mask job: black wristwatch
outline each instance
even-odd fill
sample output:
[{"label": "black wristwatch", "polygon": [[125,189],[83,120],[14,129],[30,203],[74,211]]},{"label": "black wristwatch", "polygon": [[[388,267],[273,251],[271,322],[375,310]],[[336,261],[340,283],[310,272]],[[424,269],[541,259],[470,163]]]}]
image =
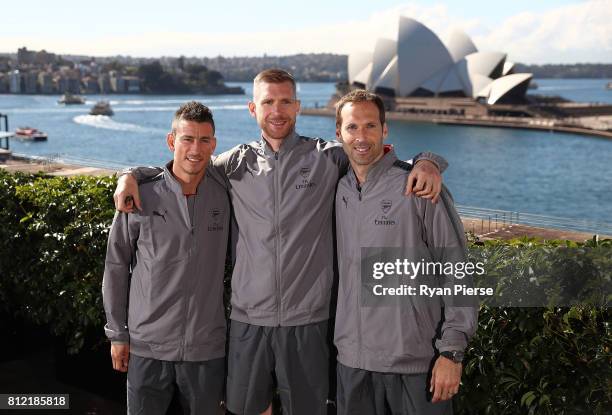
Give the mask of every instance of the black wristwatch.
[{"label": "black wristwatch", "polygon": [[460,363],[463,361],[464,355],[463,351],[456,350],[454,351],[446,351],[440,352],[440,355],[454,362],[455,363]]}]

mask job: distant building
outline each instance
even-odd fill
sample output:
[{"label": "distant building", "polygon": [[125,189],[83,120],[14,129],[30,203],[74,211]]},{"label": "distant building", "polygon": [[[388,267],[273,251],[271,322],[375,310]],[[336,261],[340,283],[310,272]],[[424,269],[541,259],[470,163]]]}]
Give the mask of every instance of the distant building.
[{"label": "distant building", "polygon": [[82,79],[82,90],[84,93],[91,94],[97,94],[100,90],[99,84],[97,78],[92,76],[87,76],[83,78]]},{"label": "distant building", "polygon": [[21,81],[21,74],[19,70],[16,70],[9,72],[9,89],[10,93],[17,94],[21,93],[22,92]]},{"label": "distant building", "polygon": [[4,57],[0,57],[0,72],[8,72],[10,68],[9,67],[9,58]]},{"label": "distant building", "polygon": [[80,80],[77,78],[69,77],[65,75],[61,75],[55,78],[56,89],[58,93],[62,94],[66,93],[79,94],[81,90]]},{"label": "distant building", "polygon": [[58,75],[54,77],[54,82],[55,88],[58,93],[63,94],[67,92],[68,90],[68,78],[62,75]]},{"label": "distant building", "polygon": [[397,98],[426,97],[436,98],[453,97],[469,98],[492,104],[506,104],[524,102],[526,93],[532,74],[514,74],[514,63],[506,61],[506,54],[501,52],[479,52],[470,38],[463,32],[455,31],[445,45],[437,35],[424,25],[413,19],[401,16],[399,20],[399,29],[396,39],[379,38],[373,51],[354,53],[349,55],[348,64],[349,83],[357,87],[364,88],[383,95]]},{"label": "distant building", "polygon": [[140,88],[140,78],[136,76],[127,76],[123,78],[123,79],[125,83],[125,88],[126,88],[125,92],[132,93],[139,93],[141,89]]},{"label": "distant building", "polygon": [[3,73],[0,73],[0,93],[8,93],[9,91],[9,85],[8,76]]},{"label": "distant building", "polygon": [[31,71],[23,74],[22,81],[22,91],[27,94],[36,94],[38,91],[38,73]]},{"label": "distant building", "polygon": [[34,64],[35,62],[35,52],[33,51],[28,51],[26,47],[22,47],[24,48],[19,48],[17,54],[17,60],[19,65],[27,65]]},{"label": "distant building", "polygon": [[116,71],[110,71],[109,73],[110,79],[110,83],[112,92],[118,93],[122,93],[126,92],[126,87],[125,82],[121,74]]},{"label": "distant building", "polygon": [[52,74],[48,72],[41,71],[38,75],[38,88],[41,94],[50,94],[54,92],[54,86]]},{"label": "distant building", "polygon": [[55,54],[46,52],[44,49],[38,52],[34,51],[30,51],[25,47],[18,49],[17,56],[17,63],[20,65],[43,65],[50,64],[56,62],[57,58]]},{"label": "distant building", "polygon": [[108,75],[109,74],[101,74],[98,78],[98,80],[99,92],[103,94],[107,94],[113,91],[111,89],[110,79]]},{"label": "distant building", "polygon": [[51,64],[57,61],[57,57],[55,54],[46,52],[44,49],[40,51],[35,53],[35,55],[34,59],[36,64],[39,65],[44,65]]}]

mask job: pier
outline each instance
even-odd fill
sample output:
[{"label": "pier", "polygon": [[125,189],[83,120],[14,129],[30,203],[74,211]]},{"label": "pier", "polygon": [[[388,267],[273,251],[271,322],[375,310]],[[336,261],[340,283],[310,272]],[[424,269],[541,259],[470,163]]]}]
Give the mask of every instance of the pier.
[{"label": "pier", "polygon": [[[427,112],[387,111],[386,120],[414,122],[422,122],[438,124],[520,129],[531,130],[539,130],[586,135],[612,139],[612,106],[605,106],[610,108],[610,115],[594,115],[587,112],[583,117],[553,118],[537,116],[499,116],[470,114],[461,116],[457,115],[444,114],[443,110]],[[335,109],[330,107],[321,108],[302,108],[300,115],[335,117]]]}]

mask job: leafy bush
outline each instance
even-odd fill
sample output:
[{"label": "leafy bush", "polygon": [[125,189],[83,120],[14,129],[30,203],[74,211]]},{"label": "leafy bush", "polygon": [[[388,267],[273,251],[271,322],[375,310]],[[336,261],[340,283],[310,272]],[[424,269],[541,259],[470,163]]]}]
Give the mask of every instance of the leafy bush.
[{"label": "leafy bush", "polygon": [[0,172],[1,200],[0,219],[3,224],[0,234],[0,295],[6,311],[13,311],[17,316],[26,318],[34,323],[48,325],[53,333],[67,337],[70,351],[76,352],[82,347],[86,331],[91,328],[100,329],[103,325],[103,311],[101,305],[101,284],[108,231],[114,212],[111,195],[116,181],[109,177],[78,177],[74,178],[33,176]]},{"label": "leafy bush", "polygon": [[[108,230],[113,216],[112,193],[115,181],[113,177],[89,177],[55,178],[7,173],[0,171],[0,313],[18,316],[49,327],[54,333],[66,337],[70,352],[82,349],[85,333],[93,331],[103,340],[104,316],[101,297],[101,283]],[[557,414],[610,413],[612,398],[612,344],[609,309],[584,306],[525,308],[503,308],[482,306],[480,312],[478,332],[467,349],[461,393],[455,397],[456,414]],[[590,241],[580,244],[561,241],[538,242],[534,240],[523,239],[510,241],[471,242],[480,258],[486,259],[489,268],[502,275],[510,264],[516,270],[542,261],[541,252],[562,246],[577,248],[568,255],[546,257],[552,270],[570,269],[577,279],[588,273],[609,279],[612,258],[609,254],[612,241]],[[581,249],[590,249],[587,256],[575,254]],[[509,247],[521,247],[520,256]]]}]

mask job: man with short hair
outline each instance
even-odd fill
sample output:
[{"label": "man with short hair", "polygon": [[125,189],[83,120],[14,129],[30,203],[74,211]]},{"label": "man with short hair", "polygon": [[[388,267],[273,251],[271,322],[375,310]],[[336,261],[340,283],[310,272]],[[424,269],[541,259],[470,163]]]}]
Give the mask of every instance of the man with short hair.
[{"label": "man with short hair", "polygon": [[182,406],[188,414],[218,414],[222,400],[225,372],[225,351],[226,329],[223,301],[223,280],[227,246],[230,210],[228,197],[223,183],[211,176],[210,159],[216,146],[214,119],[210,110],[199,102],[188,102],[176,111],[172,124],[172,131],[167,134],[167,144],[174,157],[159,174],[140,184],[139,191],[145,209],[132,214],[117,212],[110,229],[103,281],[103,298],[107,321],[105,332],[111,343],[112,368],[127,373],[127,402],[129,414],[165,414],[173,395],[176,384]]},{"label": "man with short hair", "polygon": [[[249,104],[249,110],[261,129],[261,139],[233,148],[214,159],[215,168],[226,177],[237,225],[231,301],[232,306],[228,356],[227,407],[232,413],[251,415],[269,411],[276,382],[284,413],[298,415],[327,414],[329,353],[326,339],[333,279],[333,201],[337,181],[348,167],[348,160],[339,144],[301,136],[294,130],[300,103],[296,96],[296,83],[292,76],[284,70],[272,69],[261,72],[254,80],[253,99]],[[444,164],[444,160],[425,153],[408,182],[417,182],[418,195],[435,198],[440,187],[439,170],[428,159]],[[135,181],[129,174],[120,179],[115,196],[117,207],[123,210],[125,197],[133,196],[138,206]],[[141,178],[157,171],[140,168],[133,171]]]},{"label": "man with short hair", "polygon": [[[426,199],[404,196],[403,188],[411,166],[397,159],[393,151],[385,151],[383,141],[388,133],[383,102],[377,95],[359,89],[346,95],[337,103],[336,120],[336,134],[352,166],[339,183],[336,195],[336,217],[339,282],[334,341],[338,351],[337,380],[337,406],[339,415],[384,415],[388,413],[407,415],[452,414],[451,397],[458,391],[462,368],[461,363],[463,352],[476,327],[477,312],[475,307],[436,298],[420,299],[417,292],[405,297],[378,298],[386,281],[377,280],[378,290],[373,294],[367,264],[387,252],[391,259],[401,251],[404,259],[416,263],[435,260],[446,264],[465,260],[465,238],[461,221],[454,208],[450,194],[443,188],[437,205]],[[404,287],[398,276],[390,276],[392,287]],[[430,383],[427,377],[432,365]],[[427,394],[428,389],[432,396],[430,401]]]}]

